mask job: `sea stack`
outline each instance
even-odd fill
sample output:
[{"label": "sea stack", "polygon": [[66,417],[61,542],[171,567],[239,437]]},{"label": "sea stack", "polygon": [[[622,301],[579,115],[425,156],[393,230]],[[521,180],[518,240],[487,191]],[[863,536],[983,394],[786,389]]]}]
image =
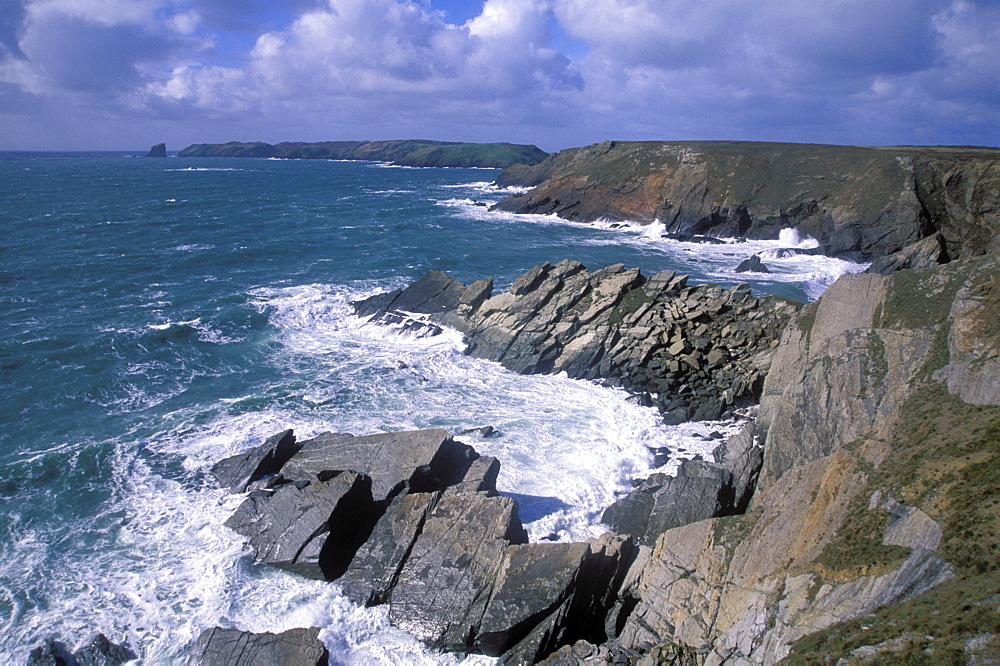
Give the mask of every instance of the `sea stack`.
[{"label": "sea stack", "polygon": [[146,157],[166,157],[166,150],[165,143],[160,143],[152,146],[148,153],[147,152]]}]

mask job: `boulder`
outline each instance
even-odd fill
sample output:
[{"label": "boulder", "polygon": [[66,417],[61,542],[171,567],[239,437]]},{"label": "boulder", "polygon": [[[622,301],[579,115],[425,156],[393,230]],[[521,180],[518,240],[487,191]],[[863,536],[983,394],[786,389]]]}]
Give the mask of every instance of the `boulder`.
[{"label": "boulder", "polygon": [[740,273],[745,272],[770,273],[770,270],[764,265],[759,256],[755,254],[742,262],[736,267],[735,272]]},{"label": "boulder", "polygon": [[234,664],[246,666],[325,666],[328,662],[328,652],[318,637],[320,629],[313,627],[292,629],[278,634],[269,633],[252,633],[235,629],[219,628],[208,629],[201,634],[190,651],[187,665],[192,666],[228,666]]},{"label": "boulder", "polygon": [[283,484],[272,490],[261,490],[253,492],[226,522],[226,526],[247,537],[256,562],[274,565],[311,578],[334,578],[341,572],[370,531],[377,510],[371,498],[371,479],[353,472],[345,472],[323,481],[318,480],[301,484]]},{"label": "boulder", "polygon": [[211,470],[220,485],[234,492],[244,492],[250,484],[266,476],[278,473],[282,467],[299,449],[293,431],[289,429],[270,437],[262,444],[244,453],[226,458],[216,463]]},{"label": "boulder", "polygon": [[507,559],[502,577],[497,585],[483,618],[475,645],[486,655],[496,657],[501,655],[529,634],[541,620],[545,619],[568,600],[578,588],[581,567],[590,550],[586,543],[538,543],[512,546],[507,549]]}]

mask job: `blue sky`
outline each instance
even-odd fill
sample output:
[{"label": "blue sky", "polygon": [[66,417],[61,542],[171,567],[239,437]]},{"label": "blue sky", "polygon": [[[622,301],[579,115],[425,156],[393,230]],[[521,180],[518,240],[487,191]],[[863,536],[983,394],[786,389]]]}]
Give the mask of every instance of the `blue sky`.
[{"label": "blue sky", "polygon": [[757,0],[253,0],[0,0],[0,150],[139,150],[162,141],[175,150],[196,142],[415,138],[533,143],[549,151],[611,139],[712,139],[783,141],[870,145],[915,144],[1000,145],[1000,1],[996,0]]}]

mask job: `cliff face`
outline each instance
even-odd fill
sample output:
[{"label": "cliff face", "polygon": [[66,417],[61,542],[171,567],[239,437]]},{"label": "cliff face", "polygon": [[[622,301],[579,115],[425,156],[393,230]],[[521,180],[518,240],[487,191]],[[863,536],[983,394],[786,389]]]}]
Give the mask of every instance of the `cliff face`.
[{"label": "cliff face", "polygon": [[627,220],[649,223],[659,219],[670,233],[711,235],[721,237],[777,238],[780,229],[794,227],[820,241],[829,253],[869,261],[901,250],[940,231],[947,259],[980,255],[1000,248],[1000,150],[969,148],[877,148],[733,142],[606,142],[558,152],[535,166],[513,166],[500,175],[496,184],[532,187],[497,204],[498,209],[522,213],[553,213],[572,221]]},{"label": "cliff face", "polygon": [[286,142],[273,145],[265,143],[194,144],[180,151],[179,157],[273,157],[285,159],[317,159],[383,161],[402,166],[427,167],[460,167],[505,168],[517,164],[532,165],[541,161],[548,155],[535,146],[504,143],[461,143],[419,140],[396,140],[392,141],[346,141],[305,143],[301,142]]},{"label": "cliff face", "polygon": [[622,606],[636,608],[623,622],[618,642],[648,650],[670,643],[681,645],[698,663],[742,662],[773,663],[791,654],[798,659],[861,658],[889,652],[918,655],[936,664],[1000,655],[996,638],[1000,556],[1000,478],[1000,402],[996,374],[1000,368],[1000,262],[994,257],[951,263],[935,270],[843,277],[817,302],[799,311],[786,329],[765,381],[758,426],[766,431],[763,469],[750,511],[746,515],[698,522],[664,532],[644,561],[640,559],[621,594]]}]

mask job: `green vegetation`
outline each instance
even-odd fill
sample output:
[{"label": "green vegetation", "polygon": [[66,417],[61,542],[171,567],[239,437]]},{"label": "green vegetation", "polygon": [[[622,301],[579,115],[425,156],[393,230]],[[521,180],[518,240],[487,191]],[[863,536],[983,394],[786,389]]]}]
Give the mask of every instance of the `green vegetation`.
[{"label": "green vegetation", "polygon": [[897,567],[910,555],[911,549],[898,546],[887,546],[881,543],[891,516],[885,511],[867,509],[871,492],[861,492],[854,497],[848,509],[847,517],[832,540],[825,546],[816,563],[834,570],[840,570],[875,566],[887,571]]},{"label": "green vegetation", "polygon": [[287,142],[274,145],[263,143],[194,144],[179,152],[180,157],[274,157],[286,159],[318,159],[384,161],[403,166],[432,167],[466,167],[505,168],[515,164],[535,165],[548,155],[535,146],[504,143],[457,143],[422,140],[403,140],[399,141],[346,141],[309,143]]}]

